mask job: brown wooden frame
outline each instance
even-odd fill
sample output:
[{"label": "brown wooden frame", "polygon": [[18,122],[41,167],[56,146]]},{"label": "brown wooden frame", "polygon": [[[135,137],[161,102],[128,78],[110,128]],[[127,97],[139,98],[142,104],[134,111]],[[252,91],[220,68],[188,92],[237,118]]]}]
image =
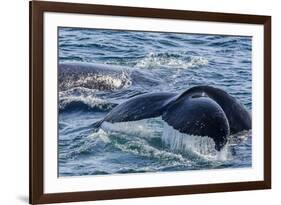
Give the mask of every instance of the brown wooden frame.
[{"label": "brown wooden frame", "polygon": [[[247,190],[262,189],[271,189],[271,17],[269,16],[218,13],[176,10],[111,6],[85,4],[31,1],[30,4],[30,97],[30,175],[30,204],[83,201],[128,198],[190,194]],[[117,16],[140,17],[167,19],[175,19],[234,23],[257,24],[263,25],[264,29],[264,181],[259,181],[229,183],[194,185],[159,187],[112,190],[63,193],[45,194],[43,190],[43,117],[43,55],[44,50],[43,45],[43,12],[81,13],[84,14],[93,14]]]}]

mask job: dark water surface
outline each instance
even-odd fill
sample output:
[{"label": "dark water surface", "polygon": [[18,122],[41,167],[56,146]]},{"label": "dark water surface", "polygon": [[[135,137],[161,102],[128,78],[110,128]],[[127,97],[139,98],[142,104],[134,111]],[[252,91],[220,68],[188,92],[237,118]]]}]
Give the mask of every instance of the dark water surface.
[{"label": "dark water surface", "polygon": [[129,173],[163,171],[171,171],[224,168],[251,167],[252,151],[251,131],[241,133],[230,137],[229,142],[225,149],[219,153],[214,150],[213,143],[209,138],[189,136],[180,133],[168,126],[160,117],[133,122],[113,124],[105,123],[98,132],[94,132],[91,126],[92,123],[102,118],[115,106],[133,96],[149,92],[172,92],[179,93],[195,85],[211,85],[225,90],[235,97],[251,112],[251,55],[252,42],[251,37],[212,35],[202,35],[122,31],[70,28],[59,28],[59,62],[85,62],[93,64],[99,64],[118,65],[112,69],[117,73],[113,75],[108,71],[102,72],[93,76],[81,76],[75,81],[68,81],[60,82],[59,97],[59,176],[95,175],[100,174]]}]

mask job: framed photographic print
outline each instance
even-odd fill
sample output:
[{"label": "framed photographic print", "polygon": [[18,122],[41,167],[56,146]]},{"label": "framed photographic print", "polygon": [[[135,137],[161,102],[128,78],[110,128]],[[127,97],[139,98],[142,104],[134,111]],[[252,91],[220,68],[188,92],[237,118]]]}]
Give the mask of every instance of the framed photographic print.
[{"label": "framed photographic print", "polygon": [[30,1],[30,203],[33,204],[172,195],[261,189],[271,189],[271,16],[266,16],[142,8],[67,3]]}]

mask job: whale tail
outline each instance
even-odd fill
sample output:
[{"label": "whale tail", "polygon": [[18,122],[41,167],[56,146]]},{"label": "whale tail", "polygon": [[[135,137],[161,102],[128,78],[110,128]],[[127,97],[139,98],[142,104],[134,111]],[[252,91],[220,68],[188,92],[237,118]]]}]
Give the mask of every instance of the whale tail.
[{"label": "whale tail", "polygon": [[164,121],[178,131],[185,134],[199,136],[210,136],[214,141],[216,146],[216,150],[220,151],[227,142],[227,139],[230,133],[235,133],[239,131],[251,129],[251,119],[246,109],[231,96],[222,90],[208,86],[196,86],[178,95],[173,93],[154,93],[138,95],[115,107],[106,115],[104,119],[98,121],[93,124],[94,129],[99,129],[103,122],[107,122],[112,123],[134,121],[161,116]]}]

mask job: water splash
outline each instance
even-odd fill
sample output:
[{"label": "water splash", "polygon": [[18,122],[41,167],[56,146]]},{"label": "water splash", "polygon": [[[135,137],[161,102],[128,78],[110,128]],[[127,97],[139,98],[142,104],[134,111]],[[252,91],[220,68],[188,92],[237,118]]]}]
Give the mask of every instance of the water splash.
[{"label": "water splash", "polygon": [[184,153],[194,153],[201,157],[206,158],[204,159],[215,160],[224,161],[229,159],[228,145],[227,145],[219,152],[215,149],[215,145],[214,140],[206,136],[203,137],[199,136],[189,135],[181,133],[178,131],[174,129],[166,123],[164,123],[164,128],[162,136],[162,140],[172,151]]},{"label": "water splash", "polygon": [[[103,132],[110,133],[111,138],[111,142],[114,143],[114,146],[124,152],[130,153],[135,155],[140,156],[162,160],[169,161],[172,163],[182,163],[186,165],[190,164],[189,160],[188,160],[178,153],[173,153],[169,151],[162,149],[162,146],[159,148],[153,146],[149,144],[148,138],[152,138],[156,135],[158,136],[157,132],[155,132],[155,125],[153,130],[153,127],[151,124],[151,119],[147,120],[143,120],[132,122],[111,123],[105,122],[102,124],[102,128]],[[154,119],[154,125],[158,121]]]},{"label": "water splash", "polygon": [[113,108],[116,104],[112,103],[107,100],[102,99],[97,97],[95,91],[96,90],[93,90],[81,87],[77,87],[79,88],[74,88],[67,91],[63,91],[59,92],[59,110],[62,111],[84,110],[101,111],[107,111]]},{"label": "water splash", "polygon": [[187,159],[185,159],[182,155],[170,152],[164,150],[160,150],[147,144],[144,140],[137,140],[133,141],[130,141],[123,144],[117,143],[114,145],[122,151],[124,152],[128,152],[135,155],[140,156],[157,159],[159,160],[163,160],[172,162],[176,162],[183,163],[187,165],[190,163]]},{"label": "water splash", "polygon": [[112,123],[107,122],[103,122],[102,126],[101,124],[102,129],[108,132],[112,132],[129,135],[141,137],[145,138],[151,136],[153,136],[153,132],[156,131],[147,123],[145,122],[148,120],[138,120],[140,121],[126,122],[121,122],[112,124]]},{"label": "water splash", "polygon": [[109,138],[109,134],[102,129],[100,129],[96,132],[93,132],[92,134],[88,136],[89,139],[94,140],[98,139],[103,142],[105,143],[109,143],[111,142]]},{"label": "water splash", "polygon": [[[117,147],[123,151],[130,152],[134,154],[144,156],[148,156],[148,152],[152,156],[161,156],[160,152],[164,152],[173,155],[182,154],[187,155],[183,159],[187,160],[187,156],[188,154],[191,158],[198,157],[204,160],[209,160],[226,161],[232,158],[228,148],[228,144],[219,152],[215,149],[215,145],[214,140],[206,136],[204,137],[184,134],[174,129],[165,122],[159,118],[155,118],[153,122],[152,119],[141,120],[132,122],[109,123],[105,121],[102,125],[102,128],[105,132],[113,134],[114,132],[114,136],[122,136],[124,140],[126,137],[126,143],[116,144]],[[149,138],[157,137],[160,136],[163,144],[160,149],[153,147],[147,144]],[[169,151],[164,149],[163,145],[169,148]],[[160,153],[155,153],[157,149]]]},{"label": "water splash", "polygon": [[[82,136],[77,136],[75,141],[75,138],[72,143],[68,148],[70,152],[60,154],[60,158],[65,159],[69,159],[67,158],[73,159],[77,158],[80,156],[91,155],[99,152],[105,149],[106,146],[111,142],[108,136],[108,133],[104,132],[101,128],[98,132],[95,132],[88,135]],[[82,139],[84,140],[78,140],[78,138]]]},{"label": "water splash", "polygon": [[162,67],[171,68],[182,69],[195,68],[203,66],[208,65],[208,59],[201,56],[192,56],[184,57],[179,54],[158,53],[150,53],[150,54],[142,59],[137,63],[135,67],[150,69]]}]

